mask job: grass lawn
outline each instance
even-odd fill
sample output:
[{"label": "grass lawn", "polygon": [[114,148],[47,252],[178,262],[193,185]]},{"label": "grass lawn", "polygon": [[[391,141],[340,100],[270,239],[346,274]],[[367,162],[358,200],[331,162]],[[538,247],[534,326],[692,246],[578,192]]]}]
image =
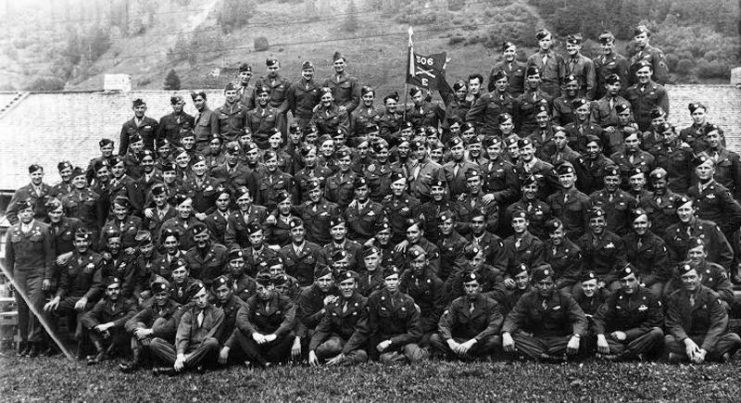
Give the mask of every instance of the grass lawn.
[{"label": "grass lawn", "polygon": [[14,356],[0,356],[0,401],[176,401],[180,402],[217,401],[480,401],[634,401],[641,400],[664,401],[737,401],[741,395],[741,359],[725,365],[711,364],[696,366],[655,363],[607,363],[592,360],[561,365],[518,362],[457,363],[442,361],[431,361],[424,364],[387,366],[371,363],[351,368],[276,367],[263,371],[250,371],[243,367],[234,367],[202,374],[188,373],[172,378],[165,376],[155,377],[147,369],[131,374],[121,374],[116,367],[118,361],[110,361],[95,367],[87,367],[83,363],[73,364],[61,358],[18,359]]}]

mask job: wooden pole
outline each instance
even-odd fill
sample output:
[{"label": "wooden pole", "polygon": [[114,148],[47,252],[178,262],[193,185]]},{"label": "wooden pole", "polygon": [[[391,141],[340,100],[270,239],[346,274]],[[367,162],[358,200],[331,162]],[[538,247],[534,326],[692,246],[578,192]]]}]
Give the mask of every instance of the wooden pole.
[{"label": "wooden pole", "polygon": [[[32,313],[47,332],[54,342],[60,349],[68,360],[75,361],[75,357],[65,346],[53,331],[46,318],[46,316],[39,312],[35,306],[30,301],[24,290],[16,283],[11,271],[4,264],[0,263],[0,269],[14,287],[16,293],[21,296]],[[11,247],[9,244],[7,247]]]}]

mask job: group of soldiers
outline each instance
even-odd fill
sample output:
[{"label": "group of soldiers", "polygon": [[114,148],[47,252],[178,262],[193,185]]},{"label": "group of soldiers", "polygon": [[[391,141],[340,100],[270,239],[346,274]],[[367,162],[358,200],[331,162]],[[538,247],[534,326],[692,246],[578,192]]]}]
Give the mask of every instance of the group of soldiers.
[{"label": "group of soldiers", "polygon": [[184,97],[172,96],[172,112],[157,121],[147,116],[143,99],[132,102],[134,117],[122,126],[117,156],[113,140],[101,139],[99,155],[85,168],[59,163],[60,184],[46,185],[43,166],[29,166],[30,184],[17,190],[8,207],[7,259],[18,293],[21,357],[56,353],[26,300],[55,333],[64,329],[78,344],[78,356],[93,365],[115,355],[131,358],[119,365],[126,373],[151,363],[156,375],[238,362],[261,368],[288,361],[347,366],[369,360],[418,362],[433,356],[467,360],[506,356],[556,362],[595,354],[607,360],[729,361],[741,345],[741,338],[727,328],[734,298],[731,280],[738,281],[741,174],[738,154],[725,148],[724,130],[706,120],[707,108],[699,102],[688,105],[694,124],[679,131],[668,118],[668,94],[660,83],[667,74],[661,51],[649,45],[650,32],[642,26],[635,29],[637,52],[629,61],[614,50],[614,36],[607,31],[598,37],[604,53],[593,61],[580,54],[581,36],[566,37],[566,56],[553,52],[551,33],[538,30],[539,49],[524,65],[514,59],[516,45],[503,44],[503,61],[492,68],[486,91],[479,73],[441,88],[442,105],[418,87],[410,90],[412,105],[398,108],[399,94],[386,95],[382,109],[375,106],[375,91],[347,73],[345,56],[334,54],[334,75],[319,85],[311,61],[302,63],[302,77],[294,84],[281,76],[277,59],[267,59],[267,74],[252,85],[252,66],[241,66],[237,83],[225,86],[225,104],[211,111],[204,92],[191,94],[198,115],[184,113]]}]

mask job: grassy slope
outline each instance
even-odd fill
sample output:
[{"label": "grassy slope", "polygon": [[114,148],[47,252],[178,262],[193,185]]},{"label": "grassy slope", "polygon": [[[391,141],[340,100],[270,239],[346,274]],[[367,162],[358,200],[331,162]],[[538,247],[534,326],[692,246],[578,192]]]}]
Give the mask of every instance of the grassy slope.
[{"label": "grassy slope", "polygon": [[574,401],[578,400],[619,401],[651,400],[656,401],[731,401],[741,395],[741,385],[737,380],[741,364],[738,359],[730,365],[679,366],[651,363],[605,363],[590,361],[580,364],[554,365],[530,363],[458,363],[435,361],[415,366],[388,366],[372,363],[353,368],[333,368],[279,367],[264,371],[249,372],[240,366],[199,375],[185,374],[175,378],[154,377],[147,371],[124,375],[116,370],[112,361],[96,367],[73,365],[60,358],[32,360],[0,357],[0,395],[4,401],[246,401],[329,401],[541,401]]}]

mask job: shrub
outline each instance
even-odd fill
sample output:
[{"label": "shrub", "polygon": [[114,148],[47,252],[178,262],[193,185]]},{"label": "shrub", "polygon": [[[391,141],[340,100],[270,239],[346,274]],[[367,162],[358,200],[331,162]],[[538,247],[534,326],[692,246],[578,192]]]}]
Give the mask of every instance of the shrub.
[{"label": "shrub", "polygon": [[43,77],[36,79],[25,88],[25,90],[30,91],[63,91],[65,84],[65,82],[59,78],[55,77]]},{"label": "shrub", "polygon": [[181,86],[181,82],[179,77],[174,69],[171,69],[166,76],[164,82],[164,90],[179,90]]},{"label": "shrub", "polygon": [[255,51],[265,51],[269,49],[270,47],[267,37],[261,36],[255,38],[253,44]]},{"label": "shrub", "polygon": [[723,62],[716,61],[709,62],[703,58],[698,61],[696,69],[696,73],[699,78],[721,78],[728,79],[730,78],[731,68],[727,63]]},{"label": "shrub", "polygon": [[689,75],[691,72],[694,65],[693,61],[687,58],[679,60],[679,61],[676,66],[676,73],[680,74],[681,75]]},{"label": "shrub", "polygon": [[223,0],[219,9],[217,12],[217,22],[224,33],[229,33],[236,29],[239,29],[248,23],[250,18],[256,12],[256,6],[253,0]]}]

